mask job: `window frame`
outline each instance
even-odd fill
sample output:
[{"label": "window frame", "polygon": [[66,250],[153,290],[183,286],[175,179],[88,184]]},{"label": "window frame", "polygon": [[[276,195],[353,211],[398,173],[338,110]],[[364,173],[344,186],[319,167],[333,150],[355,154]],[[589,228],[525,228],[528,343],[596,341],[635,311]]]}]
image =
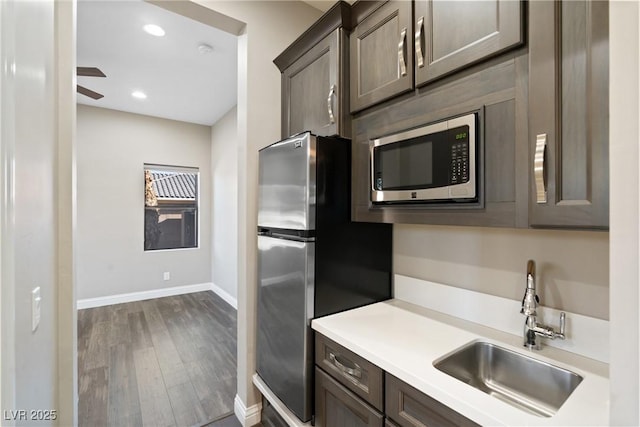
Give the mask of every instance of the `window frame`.
[{"label": "window frame", "polygon": [[[200,199],[201,195],[200,186],[200,168],[193,166],[170,165],[166,164],[150,163],[143,163],[143,168],[142,172],[143,180],[143,195],[142,199],[143,205],[143,238],[142,240],[143,252],[150,253],[172,251],[176,251],[195,250],[200,248],[201,230],[201,217],[200,213],[201,207]],[[195,186],[195,210],[196,214],[195,227],[195,246],[191,246],[168,248],[146,248],[146,226],[147,222],[146,217],[147,208],[154,206],[147,206],[146,195],[146,179],[145,174],[147,170],[152,171],[182,172],[187,173],[194,174],[196,179]]]}]

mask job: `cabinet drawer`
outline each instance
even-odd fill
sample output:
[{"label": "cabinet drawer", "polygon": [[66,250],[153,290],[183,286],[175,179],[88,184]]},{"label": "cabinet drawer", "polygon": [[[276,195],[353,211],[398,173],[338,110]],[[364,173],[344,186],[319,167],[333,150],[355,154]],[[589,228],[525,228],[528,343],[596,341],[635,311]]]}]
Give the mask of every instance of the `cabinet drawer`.
[{"label": "cabinet drawer", "polygon": [[386,373],[386,415],[401,427],[464,427],[479,426],[472,421],[391,375]]},{"label": "cabinet drawer", "polygon": [[342,385],[318,368],[316,367],[315,371],[316,379],[315,391],[316,395],[316,427],[323,427],[348,426],[351,427],[383,427],[384,419],[383,415],[368,405]]},{"label": "cabinet drawer", "polygon": [[330,374],[346,387],[377,409],[383,411],[383,371],[379,368],[356,354],[318,333],[316,333],[315,358],[316,364]]}]

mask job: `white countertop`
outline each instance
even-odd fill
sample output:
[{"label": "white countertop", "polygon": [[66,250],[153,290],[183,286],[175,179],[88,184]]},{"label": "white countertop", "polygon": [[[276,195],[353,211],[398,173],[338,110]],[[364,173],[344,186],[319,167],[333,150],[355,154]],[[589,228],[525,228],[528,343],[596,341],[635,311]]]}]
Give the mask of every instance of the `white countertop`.
[{"label": "white countertop", "polygon": [[[546,346],[541,351],[529,351],[522,346],[522,338],[395,299],[312,320],[312,328],[322,334],[361,356],[393,375],[477,423],[483,425],[532,426],[609,425],[609,392],[608,365],[573,353]],[[433,367],[433,362],[474,340],[486,341],[575,372],[584,378],[555,415],[548,418],[529,414],[497,399],[442,372]]]}]

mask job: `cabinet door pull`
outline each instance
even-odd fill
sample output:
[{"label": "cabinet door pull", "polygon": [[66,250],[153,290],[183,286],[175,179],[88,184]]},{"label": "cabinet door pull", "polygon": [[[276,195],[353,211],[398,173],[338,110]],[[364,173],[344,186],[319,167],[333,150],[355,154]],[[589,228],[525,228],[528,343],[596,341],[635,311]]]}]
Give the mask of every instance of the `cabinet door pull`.
[{"label": "cabinet door pull", "polygon": [[335,123],[335,119],[333,111],[333,95],[335,94],[336,86],[331,84],[327,100],[327,105],[329,118],[329,122],[330,124],[334,124]]},{"label": "cabinet door pull", "polygon": [[536,146],[534,158],[534,177],[536,189],[536,202],[539,204],[547,203],[547,192],[545,180],[545,151],[547,140],[547,134],[538,134],[536,137]]},{"label": "cabinet door pull", "polygon": [[424,55],[422,47],[422,38],[424,23],[424,17],[420,17],[417,23],[415,35],[414,39],[415,41],[415,50],[416,54],[417,64],[419,68],[424,68]]},{"label": "cabinet door pull", "polygon": [[398,59],[400,70],[401,76],[407,76],[407,70],[405,54],[405,47],[407,28],[403,28],[401,32],[400,41],[398,45]]},{"label": "cabinet door pull", "polygon": [[346,374],[356,378],[360,379],[362,375],[361,367],[354,362],[350,362],[353,364],[353,368],[348,367],[344,364],[339,361],[340,355],[336,356],[333,352],[329,352],[329,357],[332,363],[341,371]]}]

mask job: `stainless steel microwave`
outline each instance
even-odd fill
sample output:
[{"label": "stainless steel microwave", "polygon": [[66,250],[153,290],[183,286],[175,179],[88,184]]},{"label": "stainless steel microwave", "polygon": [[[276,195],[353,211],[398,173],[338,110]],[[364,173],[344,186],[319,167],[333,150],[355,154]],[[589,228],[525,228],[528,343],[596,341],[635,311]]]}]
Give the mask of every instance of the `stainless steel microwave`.
[{"label": "stainless steel microwave", "polygon": [[370,140],[371,198],[372,203],[452,202],[450,201],[469,202],[476,201],[478,196],[477,161],[478,145],[477,124],[478,116],[476,112],[376,139]]}]

